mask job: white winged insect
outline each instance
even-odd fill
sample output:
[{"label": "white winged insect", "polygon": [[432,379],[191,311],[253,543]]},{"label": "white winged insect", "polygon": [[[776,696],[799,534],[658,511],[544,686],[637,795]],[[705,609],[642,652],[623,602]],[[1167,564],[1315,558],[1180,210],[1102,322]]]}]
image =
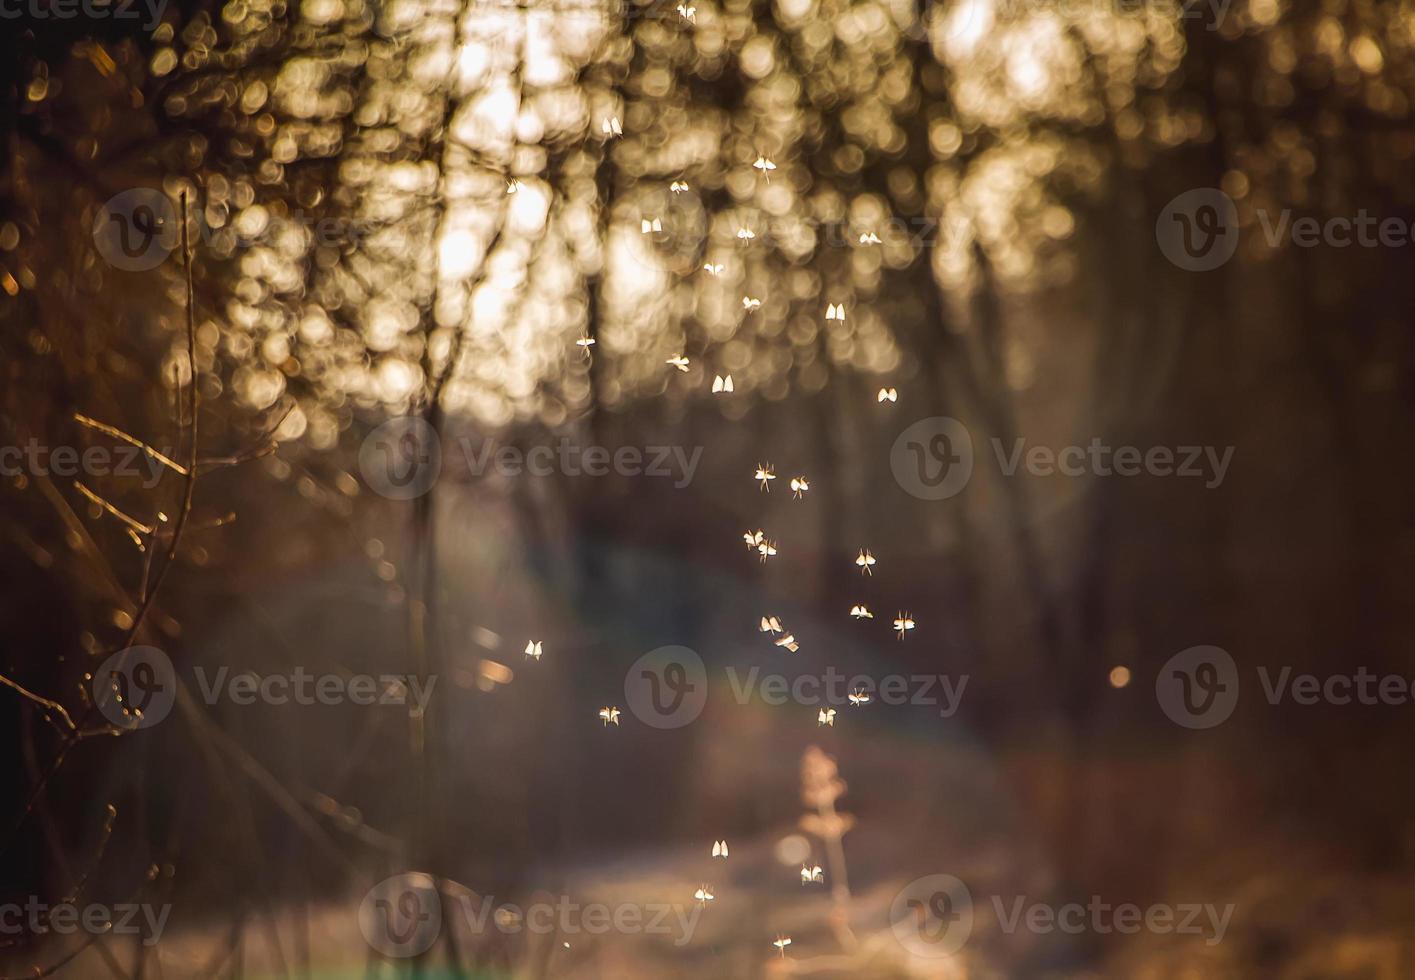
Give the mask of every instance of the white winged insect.
[{"label": "white winged insect", "polygon": [[620,724],[619,719],[622,711],[617,707],[602,707],[599,711],[598,716],[606,729],[611,723],[617,726]]},{"label": "white winged insect", "polygon": [[835,708],[822,708],[818,714],[818,727],[825,726],[833,727],[836,714]]},{"label": "white winged insect", "polygon": [[729,857],[729,850],[727,842],[724,840],[714,841],[712,849],[712,857],[726,859]]},{"label": "white winged insect", "polygon": [[788,633],[775,639],[774,643],[776,646],[785,648],[791,652],[797,652],[799,649],[799,645],[796,641],[794,635]]},{"label": "white winged insect", "polygon": [[784,952],[786,947],[792,944],[792,939],[788,936],[778,935],[772,945],[779,950],[782,958],[784,958]]},{"label": "white winged insect", "polygon": [[617,116],[613,116],[602,120],[601,129],[603,135],[608,136],[622,136],[623,134],[621,122]]},{"label": "white winged insect", "polygon": [[793,492],[794,499],[802,499],[804,493],[810,489],[809,482],[805,476],[791,478],[790,487]]},{"label": "white winged insect", "polygon": [[707,903],[713,901],[715,897],[711,889],[711,885],[703,884],[698,888],[694,894],[694,898],[700,905],[705,907]]},{"label": "white winged insect", "polygon": [[641,220],[641,234],[648,234],[662,231],[662,224],[660,218],[656,217],[652,219],[645,219]]},{"label": "white winged insect", "polygon": [[769,492],[769,482],[776,479],[772,466],[769,463],[764,466],[759,463],[755,472],[754,479],[760,483],[760,489]]},{"label": "white winged insect", "polygon": [[755,239],[756,235],[754,231],[745,227],[740,227],[736,233],[736,239],[744,241],[750,241]]},{"label": "white winged insect", "polygon": [[769,184],[770,174],[777,169],[776,164],[764,156],[760,155],[753,164],[753,167],[761,172]]},{"label": "white winged insect", "polygon": [[777,555],[777,548],[774,542],[763,540],[757,547],[761,563],[765,563],[769,558]]},{"label": "white winged insect", "polygon": [[590,355],[590,350],[588,349],[596,344],[595,338],[586,335],[580,337],[575,341],[575,345],[581,348],[585,352],[587,359]]},{"label": "white winged insect", "polygon": [[809,883],[823,883],[824,879],[822,870],[819,866],[807,865],[803,865],[801,869],[801,882],[803,886]]},{"label": "white winged insect", "polygon": [[828,304],[825,320],[829,321],[834,320],[840,322],[844,322],[845,318],[845,309],[843,304]]},{"label": "white winged insect", "polygon": [[676,9],[679,14],[686,20],[695,23],[696,7],[691,5],[679,4]]},{"label": "white winged insect", "polygon": [[852,690],[848,696],[849,701],[852,706],[861,706],[867,704],[871,701],[871,695],[862,688],[858,686]]},{"label": "white winged insect", "polygon": [[859,619],[870,619],[874,618],[872,614],[865,605],[860,604],[851,606],[850,614],[852,618]]},{"label": "white winged insect", "polygon": [[865,231],[859,237],[859,244],[864,245],[876,245],[881,244],[881,239],[872,231]]},{"label": "white winged insect", "polygon": [[685,192],[691,189],[687,181],[675,180],[670,184],[670,189],[674,194]]},{"label": "white winged insect", "polygon": [[528,641],[524,651],[525,655],[531,659],[539,661],[542,655],[542,642],[538,641]]},{"label": "white winged insect", "polygon": [[743,296],[742,305],[746,312],[754,312],[759,309],[761,305],[761,301],[756,298]]},{"label": "white winged insect", "polygon": [[744,532],[743,538],[749,551],[758,549],[762,545],[765,540],[763,530],[757,529],[758,530]]},{"label": "white winged insect", "polygon": [[518,193],[525,186],[519,178],[512,178],[507,181],[506,194],[511,195]]},{"label": "white winged insect", "polygon": [[712,393],[718,393],[723,392],[730,393],[734,391],[733,381],[732,376],[730,374],[723,376],[715,376],[712,386]]},{"label": "white winged insect", "polygon": [[915,629],[916,625],[909,612],[899,612],[893,623],[893,628],[898,634],[898,638],[902,641],[906,632]]},{"label": "white winged insect", "polygon": [[716,277],[720,277],[724,270],[724,264],[705,263],[702,268],[710,275]]},{"label": "white winged insect", "polygon": [[674,367],[681,372],[686,373],[689,369],[690,359],[682,354],[678,354],[666,360],[666,364]]},{"label": "white winged insect", "polygon": [[760,619],[759,632],[779,633],[783,631],[779,618],[774,616],[762,616]]},{"label": "white winged insect", "polygon": [[877,394],[877,403],[882,403],[886,401],[893,402],[897,402],[898,396],[897,389],[893,387],[881,387]]},{"label": "white winged insect", "polygon": [[872,575],[872,568],[876,563],[876,559],[868,549],[862,549],[854,562],[861,570],[863,574]]}]

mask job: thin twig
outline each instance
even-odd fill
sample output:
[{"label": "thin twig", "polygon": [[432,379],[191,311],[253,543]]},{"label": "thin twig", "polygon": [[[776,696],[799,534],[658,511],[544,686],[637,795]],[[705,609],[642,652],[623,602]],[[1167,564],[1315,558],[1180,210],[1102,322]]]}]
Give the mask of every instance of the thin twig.
[{"label": "thin twig", "polygon": [[133,436],[113,426],[101,422],[75,411],[73,418],[81,424],[99,431],[125,442],[141,450],[179,474],[184,476],[188,475],[188,470],[154,448]]},{"label": "thin twig", "polygon": [[76,731],[77,727],[72,720],[64,707],[57,702],[43,697],[28,690],[16,682],[0,674],[0,684],[11,688],[24,697],[39,705],[51,710],[56,711],[60,714],[71,731]]}]

